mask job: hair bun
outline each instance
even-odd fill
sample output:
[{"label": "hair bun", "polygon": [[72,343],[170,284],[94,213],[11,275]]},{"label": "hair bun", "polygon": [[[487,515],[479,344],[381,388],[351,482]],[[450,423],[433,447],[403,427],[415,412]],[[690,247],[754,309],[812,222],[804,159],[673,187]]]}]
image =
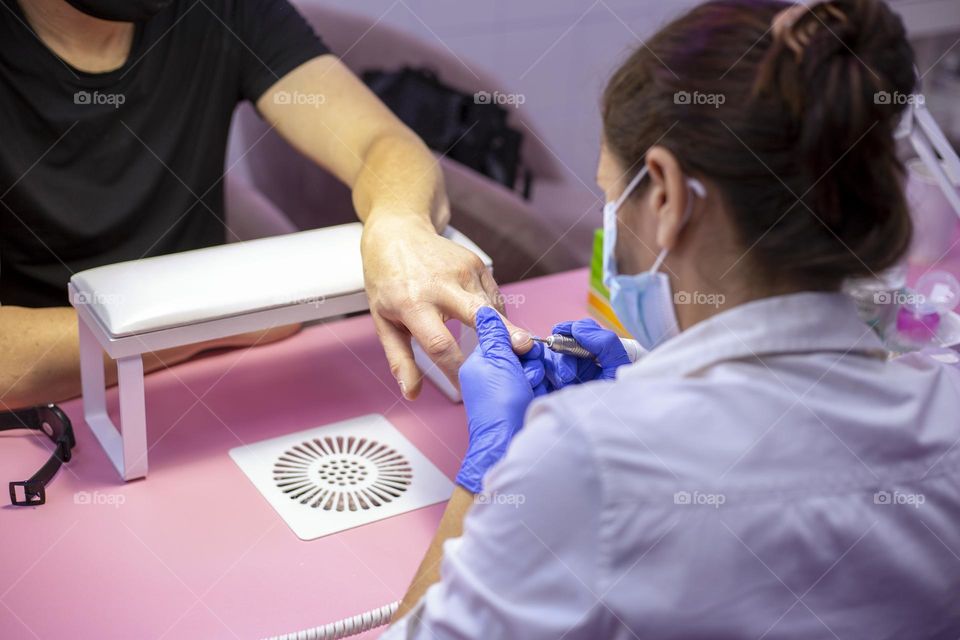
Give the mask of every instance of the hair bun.
[{"label": "hair bun", "polygon": [[686,173],[711,179],[722,191],[755,273],[816,288],[831,288],[846,277],[860,277],[883,270],[898,261],[910,244],[911,222],[903,190],[903,168],[893,136],[916,83],[913,52],[900,17],[882,0],[839,0],[799,6],[780,0],[709,0],[670,23],[631,55],[610,81],[604,97],[604,136],[625,167],[638,167],[651,144],[665,146],[678,157]]},{"label": "hair bun", "polygon": [[[908,102],[916,82],[912,53],[902,21],[886,2],[878,0],[834,0],[809,4],[797,4],[784,9],[774,18],[771,30],[774,38],[766,64],[759,75],[758,85],[761,89],[780,75],[777,88],[798,117],[808,104],[830,99],[839,94],[860,94],[864,99],[855,115],[872,116],[876,119],[895,118]],[[839,82],[844,82],[843,91],[833,91]]]},{"label": "hair bun", "polygon": [[809,5],[797,5],[784,10],[774,20],[774,41],[758,76],[758,92],[773,92],[779,95],[796,121],[798,136],[797,152],[809,178],[816,182],[828,171],[841,170],[850,180],[819,182],[807,204],[832,227],[843,226],[842,213],[858,189],[854,176],[869,173],[869,168],[854,166],[846,157],[854,147],[862,147],[855,157],[882,160],[895,153],[893,133],[904,109],[912,98],[915,80],[912,52],[901,20],[886,3],[878,0],[835,0]]}]

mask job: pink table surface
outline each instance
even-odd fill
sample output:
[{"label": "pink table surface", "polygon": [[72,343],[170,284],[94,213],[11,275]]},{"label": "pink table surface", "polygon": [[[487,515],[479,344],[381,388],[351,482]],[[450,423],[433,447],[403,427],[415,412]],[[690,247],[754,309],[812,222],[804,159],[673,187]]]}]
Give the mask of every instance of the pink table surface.
[{"label": "pink table surface", "polygon": [[[298,540],[227,455],[230,448],[368,413],[382,413],[449,477],[455,476],[466,442],[464,408],[449,401],[427,382],[417,402],[401,400],[368,315],[309,327],[287,341],[252,349],[221,352],[150,375],[146,380],[150,467],[147,479],[123,484],[83,420],[80,399],[61,405],[75,424],[77,443],[73,459],[48,486],[48,504],[32,507],[0,507],[0,637],[4,640],[63,638],[259,638],[329,622],[401,598],[437,526],[444,507],[443,503],[309,542]],[[588,274],[581,270],[505,286],[509,316],[520,325],[542,333],[558,320],[584,317]],[[0,434],[0,481],[24,480],[49,456],[50,441],[20,431]]]},{"label": "pink table surface", "polygon": [[[289,340],[253,349],[218,353],[147,376],[150,468],[148,479],[123,484],[83,421],[80,399],[62,405],[75,424],[77,443],[73,459],[52,482],[44,507],[0,507],[0,639],[93,638],[258,638],[313,626],[358,613],[401,597],[432,536],[444,508],[441,504],[312,541],[302,542],[289,530],[227,455],[233,447],[369,413],[382,413],[451,479],[458,467],[466,442],[464,411],[426,382],[421,398],[411,403],[401,399],[367,315],[308,328]],[[520,325],[543,334],[555,321],[586,316],[587,273],[580,270],[505,286],[509,315]],[[0,484],[29,477],[49,455],[50,441],[22,432],[0,433]],[[960,276],[960,238],[940,266]],[[911,267],[911,282],[926,269]],[[90,505],[75,501],[89,494]]]}]

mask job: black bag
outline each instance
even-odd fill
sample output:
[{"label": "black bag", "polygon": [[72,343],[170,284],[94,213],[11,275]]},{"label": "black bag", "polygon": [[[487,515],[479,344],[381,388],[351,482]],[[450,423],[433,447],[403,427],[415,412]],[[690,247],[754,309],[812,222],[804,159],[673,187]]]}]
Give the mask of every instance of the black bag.
[{"label": "black bag", "polygon": [[[520,167],[520,148],[523,134],[507,126],[507,110],[488,99],[489,93],[464,94],[441,83],[431,70],[405,67],[397,71],[370,70],[362,74],[363,81],[402,121],[419,135],[430,148],[443,154],[511,189],[515,188]],[[523,196],[529,200],[531,185],[530,172],[524,172]]]}]

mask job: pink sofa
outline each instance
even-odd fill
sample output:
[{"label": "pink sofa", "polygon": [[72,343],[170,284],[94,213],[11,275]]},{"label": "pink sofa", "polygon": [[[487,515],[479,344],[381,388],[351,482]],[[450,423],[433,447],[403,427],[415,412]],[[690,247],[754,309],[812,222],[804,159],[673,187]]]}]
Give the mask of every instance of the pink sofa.
[{"label": "pink sofa", "polygon": [[[522,163],[534,173],[533,197],[530,201],[450,159],[440,158],[452,206],[452,224],[479,244],[492,257],[498,282],[508,282],[573,268],[588,263],[593,227],[600,218],[590,214],[600,206],[539,140],[541,136],[520,107],[512,115],[512,125],[523,133]],[[289,232],[355,220],[348,189],[296,151],[267,127],[249,104],[242,105],[235,114],[228,153],[226,199],[228,226],[241,239]],[[433,69],[445,83],[467,92],[503,90],[496,80],[471,65],[471,70],[438,44],[426,43],[382,24],[331,9],[314,0],[301,0],[296,4],[331,48],[358,74],[371,68],[395,69],[406,65]]]}]

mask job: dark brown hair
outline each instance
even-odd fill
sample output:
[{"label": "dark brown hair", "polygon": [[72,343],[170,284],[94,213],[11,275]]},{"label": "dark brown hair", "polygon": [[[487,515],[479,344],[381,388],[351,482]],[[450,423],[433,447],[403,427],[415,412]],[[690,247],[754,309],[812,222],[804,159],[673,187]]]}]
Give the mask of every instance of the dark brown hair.
[{"label": "dark brown hair", "polygon": [[838,0],[801,11],[789,30],[771,29],[773,19],[792,4],[773,0],[719,0],[702,4],[669,24],[633,53],[611,78],[602,101],[605,143],[631,175],[641,167],[648,148],[656,144],[671,150],[687,174],[709,178],[719,187],[752,270],[759,278],[817,289],[836,289],[844,278],[871,275],[895,264],[910,245],[911,223],[903,191],[903,167],[896,154],[895,129],[915,84],[914,58],[901,20],[880,0]]}]

